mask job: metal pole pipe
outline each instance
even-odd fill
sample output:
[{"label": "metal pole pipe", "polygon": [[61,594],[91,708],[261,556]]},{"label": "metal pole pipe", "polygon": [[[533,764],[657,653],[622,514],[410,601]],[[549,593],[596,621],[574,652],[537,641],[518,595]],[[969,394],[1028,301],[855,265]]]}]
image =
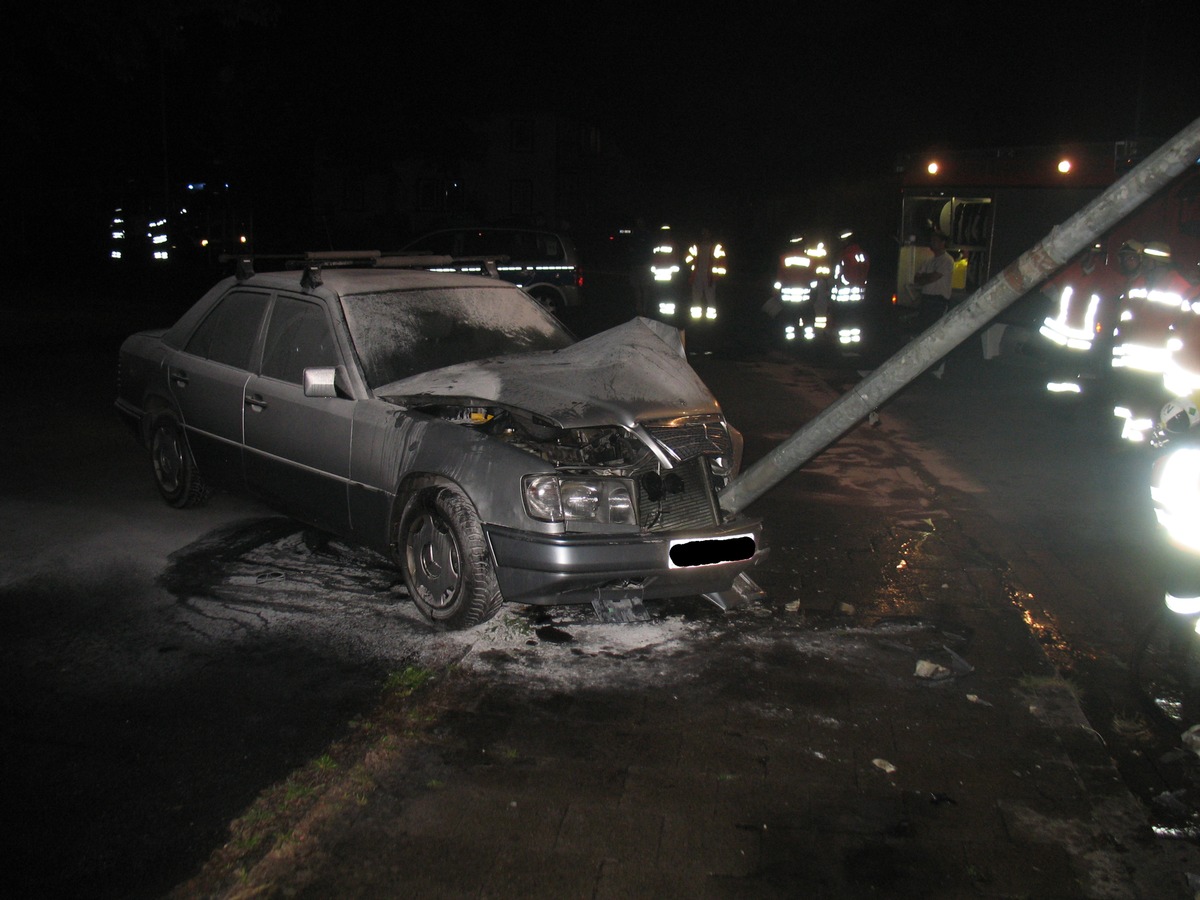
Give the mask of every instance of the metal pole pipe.
[{"label": "metal pole pipe", "polygon": [[738,513],[856,425],[933,364],[1069,260],[1197,160],[1200,155],[1200,119],[1196,120],[1064,223],[1052,229],[1048,235],[973,294],[763,458],[728,484],[719,494],[720,505],[726,512]]}]

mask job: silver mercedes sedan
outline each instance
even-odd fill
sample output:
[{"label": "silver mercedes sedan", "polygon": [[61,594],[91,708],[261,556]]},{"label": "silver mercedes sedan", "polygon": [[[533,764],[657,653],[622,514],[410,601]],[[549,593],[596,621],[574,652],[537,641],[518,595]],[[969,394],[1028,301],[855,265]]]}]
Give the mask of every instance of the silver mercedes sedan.
[{"label": "silver mercedes sedan", "polygon": [[135,333],[120,346],[117,408],[149,452],[156,486],[167,503],[181,508],[203,502],[217,487],[252,494],[308,525],[382,552],[400,566],[411,599],[428,622],[443,628],[468,628],[490,619],[505,601],[526,604],[592,603],[598,613],[639,607],[643,599],[704,595],[724,607],[766,554],[760,521],[724,513],[716,494],[738,471],[742,439],[687,361],[678,331],[640,317],[580,342],[524,291],[499,279],[419,271],[376,258],[359,265],[316,263],[287,271],[254,273],[248,265],[214,287],[170,328]]}]

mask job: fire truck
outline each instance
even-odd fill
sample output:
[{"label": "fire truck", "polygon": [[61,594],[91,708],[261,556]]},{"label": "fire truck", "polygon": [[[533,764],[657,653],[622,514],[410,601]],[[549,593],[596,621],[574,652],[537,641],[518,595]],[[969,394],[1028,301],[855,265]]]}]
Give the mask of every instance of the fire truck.
[{"label": "fire truck", "polygon": [[[986,148],[914,154],[900,158],[901,202],[895,294],[891,300],[901,321],[916,319],[916,304],[908,289],[919,266],[931,253],[927,246],[930,233],[937,230],[947,237],[947,249],[956,260],[951,304],[966,298],[1095,197],[1138,161],[1138,145],[1134,141],[1053,146]],[[985,357],[999,355],[1001,341],[1009,345],[1034,337],[1045,314],[1045,299],[1034,291],[1008,308],[997,318],[998,327],[983,333]]]}]

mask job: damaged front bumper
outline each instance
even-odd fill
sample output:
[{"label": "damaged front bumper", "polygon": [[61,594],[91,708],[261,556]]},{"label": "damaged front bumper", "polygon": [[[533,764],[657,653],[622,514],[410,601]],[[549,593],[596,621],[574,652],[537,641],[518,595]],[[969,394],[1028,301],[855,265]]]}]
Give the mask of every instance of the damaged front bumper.
[{"label": "damaged front bumper", "polygon": [[696,532],[613,535],[570,534],[544,535],[493,526],[486,528],[500,589],[506,601],[537,605],[551,605],[594,602],[598,597],[634,597],[648,599],[704,595],[723,607],[728,604],[738,576],[760,564],[770,552],[763,542],[761,520],[738,518],[712,529]]}]

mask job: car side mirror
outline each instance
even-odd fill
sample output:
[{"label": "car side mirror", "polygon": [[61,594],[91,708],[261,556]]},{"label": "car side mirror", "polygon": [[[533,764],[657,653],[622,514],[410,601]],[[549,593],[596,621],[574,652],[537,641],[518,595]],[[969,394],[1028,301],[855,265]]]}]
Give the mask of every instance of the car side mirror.
[{"label": "car side mirror", "polygon": [[304,369],[304,381],[303,388],[305,397],[348,397],[350,393],[346,390],[345,379],[340,367],[312,367]]}]

